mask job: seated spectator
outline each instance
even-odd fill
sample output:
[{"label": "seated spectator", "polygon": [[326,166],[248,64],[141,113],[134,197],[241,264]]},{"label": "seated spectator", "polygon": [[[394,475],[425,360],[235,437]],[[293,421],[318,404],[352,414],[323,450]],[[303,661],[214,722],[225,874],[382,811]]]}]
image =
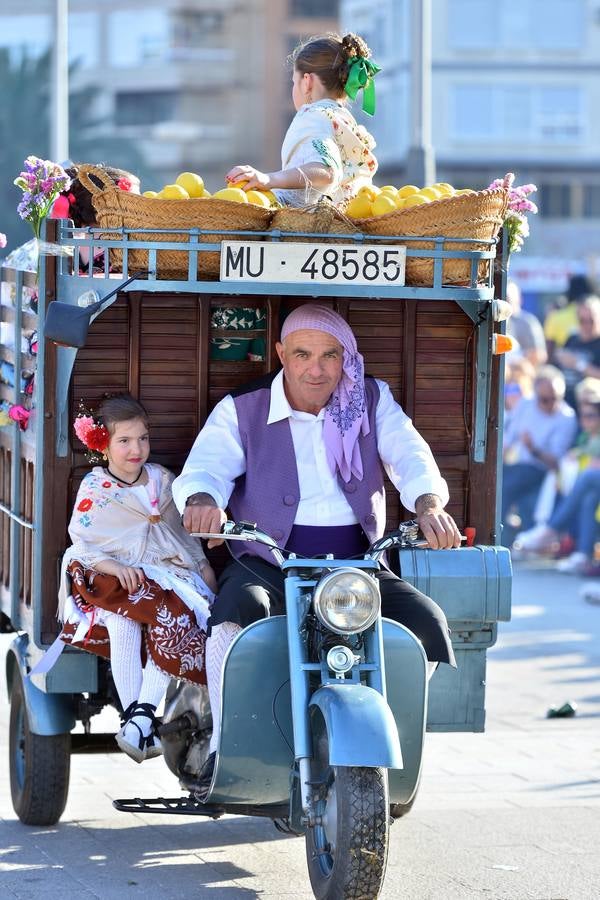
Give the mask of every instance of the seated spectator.
[{"label": "seated spectator", "polygon": [[542,552],[552,551],[558,544],[561,535],[568,535],[574,543],[575,551],[557,564],[557,569],[562,572],[575,573],[585,572],[593,563],[594,549],[598,528],[597,512],[600,504],[600,401],[593,404],[584,400],[580,405],[579,414],[582,426],[582,433],[576,447],[570,451],[569,457],[578,463],[580,471],[571,490],[560,502],[547,523],[538,525],[516,537],[515,546],[522,550]]},{"label": "seated spectator", "polygon": [[584,401],[593,404],[600,403],[600,378],[587,376],[578,383],[575,389],[575,393],[578,409]]},{"label": "seated spectator", "polygon": [[[523,397],[517,405],[505,432],[502,505],[502,521],[506,527],[508,514],[515,508],[518,512],[523,530],[527,530],[533,526],[533,515],[538,492],[547,473],[557,469],[559,461],[573,443],[577,429],[577,420],[574,410],[564,402],[565,383],[561,372],[553,366],[543,366],[537,373],[534,384],[534,397]],[[504,538],[507,544],[515,531],[509,530]]]},{"label": "seated spectator", "polygon": [[547,360],[546,344],[542,325],[534,314],[522,309],[521,291],[517,283],[509,280],[506,291],[506,298],[512,308],[512,314],[507,321],[507,334],[516,339],[520,348],[515,352],[531,362],[535,367],[545,364]]},{"label": "seated spectator", "polygon": [[575,389],[577,385],[585,376],[600,377],[600,298],[593,295],[581,301],[578,305],[576,310],[578,326],[578,330],[569,337],[563,347],[555,350],[554,357],[557,365],[562,371],[565,378],[566,388],[565,400],[572,406],[575,402]]},{"label": "seated spectator", "polygon": [[546,338],[549,360],[554,363],[554,352],[555,348],[564,346],[568,338],[577,329],[577,320],[576,313],[578,303],[591,295],[596,293],[596,289],[592,281],[586,275],[573,275],[570,279],[566,295],[567,304],[557,309],[551,310],[546,317],[544,323],[544,333]]},{"label": "seated spectator", "polygon": [[506,363],[504,383],[504,425],[506,429],[514,411],[522,397],[531,397],[533,393],[533,388],[535,373],[534,367],[525,357],[516,357],[512,359],[507,359]]}]

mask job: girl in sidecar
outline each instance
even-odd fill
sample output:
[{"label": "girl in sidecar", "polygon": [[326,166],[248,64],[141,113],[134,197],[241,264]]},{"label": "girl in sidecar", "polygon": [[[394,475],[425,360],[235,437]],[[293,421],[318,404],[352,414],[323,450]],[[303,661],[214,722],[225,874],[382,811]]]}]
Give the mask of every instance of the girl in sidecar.
[{"label": "girl in sidecar", "polygon": [[205,684],[204,656],[206,620],[216,581],[200,545],[183,530],[171,496],[172,474],[161,466],[147,463],[150,450],[147,415],[142,405],[127,394],[104,400],[97,420],[90,416],[78,416],[74,431],[89,451],[103,453],[104,463],[83,477],[68,530],[73,543],[63,557],[59,614],[64,623],[60,640],[110,658],[113,677],[123,710],[123,725],[116,738],[121,749],[139,763],[162,752],[156,729],[155,713],[172,676],[200,684]]}]

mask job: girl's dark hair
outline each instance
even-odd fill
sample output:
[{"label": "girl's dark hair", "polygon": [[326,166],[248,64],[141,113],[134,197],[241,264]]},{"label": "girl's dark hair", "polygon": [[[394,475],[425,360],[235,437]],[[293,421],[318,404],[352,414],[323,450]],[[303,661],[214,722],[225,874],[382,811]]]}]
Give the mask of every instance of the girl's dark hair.
[{"label": "girl's dark hair", "polygon": [[336,97],[342,97],[348,76],[348,60],[356,56],[370,58],[371,52],[365,41],[359,36],[352,33],[347,34],[343,37],[333,33],[324,36],[311,38],[297,46],[290,57],[293,68],[303,74],[313,74],[317,75],[327,90]]},{"label": "girl's dark hair", "polygon": [[112,436],[117,424],[134,419],[141,419],[148,428],[148,413],[142,404],[127,393],[124,393],[104,399],[97,412],[97,416]]},{"label": "girl's dark hair", "polygon": [[[78,177],[79,166],[85,164],[79,163],[70,167],[65,170],[67,174],[72,180],[71,186],[62,193],[66,196],[72,195],[75,200],[70,200],[69,215],[76,227],[94,226],[97,224],[96,213],[89,190],[82,185]],[[116,185],[121,178],[125,178],[133,184],[139,184],[139,178],[128,171],[102,164],[95,164],[95,167],[101,169]],[[103,187],[97,178],[90,174],[90,180],[99,187]]]}]

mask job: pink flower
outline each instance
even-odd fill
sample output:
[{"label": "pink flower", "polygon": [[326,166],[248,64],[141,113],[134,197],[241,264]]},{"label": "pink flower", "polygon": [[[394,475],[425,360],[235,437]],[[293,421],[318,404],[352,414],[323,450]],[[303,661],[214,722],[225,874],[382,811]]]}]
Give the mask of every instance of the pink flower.
[{"label": "pink flower", "polygon": [[74,430],[76,435],[82,443],[86,444],[86,439],[90,429],[94,427],[95,423],[93,418],[90,416],[78,416],[74,422]]},{"label": "pink flower", "polygon": [[8,412],[8,416],[14,421],[18,423],[21,430],[25,432],[31,412],[20,405],[13,405]]},{"label": "pink flower", "polygon": [[121,190],[128,192],[130,192],[132,187],[131,181],[127,178],[123,176],[123,177],[119,178],[117,182],[117,187]]},{"label": "pink flower", "polygon": [[2,248],[6,247],[7,241],[6,235],[4,233],[0,233],[0,248]]}]

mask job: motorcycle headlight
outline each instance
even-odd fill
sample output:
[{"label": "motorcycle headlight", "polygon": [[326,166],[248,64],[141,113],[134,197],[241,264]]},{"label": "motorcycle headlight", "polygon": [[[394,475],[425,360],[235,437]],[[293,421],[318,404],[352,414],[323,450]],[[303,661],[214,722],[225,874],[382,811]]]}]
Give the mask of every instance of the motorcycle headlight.
[{"label": "motorcycle headlight", "polygon": [[378,583],[375,579],[354,568],[340,568],[324,576],[316,586],[313,599],[314,610],[320,622],[329,629],[340,634],[350,634],[364,631],[373,624],[379,614],[381,601]]}]

